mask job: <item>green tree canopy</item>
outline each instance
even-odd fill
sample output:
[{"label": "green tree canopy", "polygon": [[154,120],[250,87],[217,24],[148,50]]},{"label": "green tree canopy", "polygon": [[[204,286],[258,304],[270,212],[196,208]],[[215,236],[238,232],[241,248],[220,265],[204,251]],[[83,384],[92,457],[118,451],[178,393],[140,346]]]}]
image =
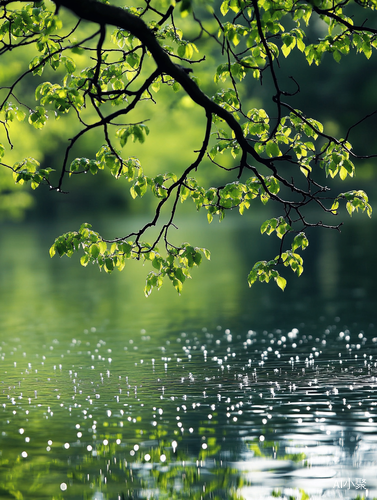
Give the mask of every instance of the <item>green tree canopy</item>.
[{"label": "green tree canopy", "polygon": [[[296,75],[285,75],[281,63],[300,54],[307,64],[319,65],[325,54],[331,54],[336,65],[352,51],[369,59],[377,45],[377,29],[368,26],[368,19],[377,5],[377,1],[283,0],[225,0],[221,3],[186,0],[136,0],[132,6],[123,1],[65,0],[30,2],[1,0],[0,56],[20,59],[19,73],[1,87],[0,102],[3,143],[0,147],[1,165],[10,170],[16,184],[30,183],[33,189],[44,184],[51,190],[64,193],[75,176],[108,169],[115,179],[124,178],[129,181],[131,198],[143,197],[149,190],[156,199],[154,217],[137,231],[110,240],[104,238],[85,223],[77,230],[58,236],[50,250],[50,255],[71,256],[80,250],[82,266],[94,262],[107,272],[124,269],[127,259],[150,261],[152,268],[146,279],[145,294],[149,295],[154,287],[160,288],[166,276],[179,293],[194,267],[210,256],[209,250],[186,243],[174,245],[170,235],[180,203],[193,202],[198,210],[206,212],[209,223],[215,218],[223,219],[228,210],[237,209],[241,215],[248,209],[261,210],[264,205],[273,203],[276,216],[262,223],[261,232],[278,236],[276,258],[255,263],[248,277],[248,283],[274,280],[283,291],[287,282],[280,272],[286,266],[299,275],[303,272],[302,252],[308,245],[307,230],[313,227],[339,229],[340,223],[329,224],[326,215],[335,216],[343,202],[350,215],[360,209],[370,216],[372,210],[366,194],[357,188],[346,192],[334,192],[340,181],[355,175],[355,160],[374,156],[362,156],[353,151],[349,139],[355,124],[350,125],[344,137],[331,136],[320,122],[292,104],[295,95],[300,92],[300,66]],[[203,118],[196,126],[202,128],[202,141],[198,144],[194,161],[179,172],[173,165],[159,175],[149,175],[150,168],[132,154],[133,143],[143,143],[148,148],[148,117],[139,117],[167,100],[174,101],[176,95],[182,96],[188,107],[198,107]],[[67,143],[64,156],[42,169],[38,158],[28,157],[9,163],[7,157],[12,146],[12,129],[15,123],[25,121],[34,129],[38,141],[38,130],[49,126],[53,118],[63,120],[68,113],[74,116],[77,127]],[[101,131],[102,144],[98,144],[91,157],[75,157],[80,140],[94,130]],[[273,105],[272,113],[253,105],[253,88],[266,85]],[[219,179],[214,185],[204,185],[200,172],[204,165],[211,166],[211,179]],[[34,81],[35,96],[23,95],[22,82]],[[321,39],[312,37],[318,24],[321,28]],[[325,184],[327,177],[333,185],[331,189]],[[2,193],[3,198],[10,190],[9,185]],[[182,121],[188,120],[182,107]],[[27,55],[28,67],[21,66]],[[164,147],[169,148],[169,134]],[[368,117],[360,116],[359,124]],[[150,234],[157,227],[157,236]]]}]

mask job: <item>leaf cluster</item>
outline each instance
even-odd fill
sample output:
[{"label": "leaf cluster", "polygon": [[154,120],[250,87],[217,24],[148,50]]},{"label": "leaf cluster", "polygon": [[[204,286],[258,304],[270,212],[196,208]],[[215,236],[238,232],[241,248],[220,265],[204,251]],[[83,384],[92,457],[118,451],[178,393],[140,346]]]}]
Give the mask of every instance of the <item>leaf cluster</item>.
[{"label": "leaf cluster", "polygon": [[83,253],[80,259],[81,265],[85,267],[90,263],[97,264],[100,270],[110,273],[116,269],[121,272],[125,267],[127,259],[140,260],[144,262],[149,261],[154,269],[147,275],[144,293],[149,296],[153,288],[160,289],[166,276],[180,295],[185,279],[191,278],[191,269],[201,264],[203,255],[210,261],[210,253],[207,249],[194,247],[185,242],[179,247],[170,247],[165,258],[156,247],[151,247],[148,243],[129,240],[127,237],[117,241],[106,241],[96,232],[92,230],[90,224],[84,222],[78,231],[65,233],[56,239],[50,250],[51,258],[55,255],[71,257],[76,252],[82,249]]}]

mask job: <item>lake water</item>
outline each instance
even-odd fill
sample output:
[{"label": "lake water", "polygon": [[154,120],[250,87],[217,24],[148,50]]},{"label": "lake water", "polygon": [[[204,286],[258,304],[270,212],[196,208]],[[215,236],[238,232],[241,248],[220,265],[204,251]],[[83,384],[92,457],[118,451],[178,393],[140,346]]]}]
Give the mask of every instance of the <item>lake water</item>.
[{"label": "lake water", "polygon": [[[80,268],[77,258],[49,260],[48,249],[56,235],[75,226],[57,228],[47,225],[1,226],[0,252],[0,499],[51,500],[181,499],[350,498],[377,498],[377,360],[375,240],[376,225],[360,216],[348,221],[342,233],[318,231],[304,255],[305,272],[301,279],[287,273],[288,285],[284,294],[275,285],[256,284],[249,290],[246,277],[254,261],[275,256],[272,237],[257,237],[258,220],[249,219],[249,228],[234,219],[209,226],[190,219],[182,222],[188,242],[211,249],[213,258],[198,269],[179,297],[169,283],[145,300],[142,291],[148,268],[136,265],[110,276],[91,268]],[[112,235],[124,232],[121,223],[113,223]]]}]

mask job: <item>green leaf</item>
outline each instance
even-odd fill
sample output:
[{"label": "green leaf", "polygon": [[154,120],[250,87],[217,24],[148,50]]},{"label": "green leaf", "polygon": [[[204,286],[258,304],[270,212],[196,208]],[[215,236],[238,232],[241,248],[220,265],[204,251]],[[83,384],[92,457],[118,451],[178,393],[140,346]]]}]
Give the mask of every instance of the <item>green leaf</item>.
[{"label": "green leaf", "polygon": [[304,250],[309,244],[309,242],[305,234],[306,233],[300,232],[294,239],[292,245],[292,252],[295,252],[296,249],[300,247]]},{"label": "green leaf", "polygon": [[202,248],[201,250],[204,254],[207,260],[210,260],[211,254],[209,250],[205,248]]},{"label": "green leaf", "polygon": [[162,267],[162,259],[157,257],[155,257],[152,262],[152,266],[156,269],[160,271]]},{"label": "green leaf", "polygon": [[73,59],[69,57],[66,57],[65,60],[65,66],[68,73],[73,74],[76,69],[76,65]]},{"label": "green leaf", "polygon": [[282,291],[284,291],[287,282],[286,279],[279,275],[278,276],[274,278],[277,284]]},{"label": "green leaf", "polygon": [[136,191],[134,186],[133,185],[130,189],[130,192],[133,199],[135,199],[138,195]]},{"label": "green leaf", "polygon": [[80,259],[80,264],[85,267],[88,265],[90,258],[88,254],[83,255]]},{"label": "green leaf", "polygon": [[42,106],[38,106],[35,111],[30,113],[28,120],[31,125],[33,125],[34,128],[39,129],[43,128],[47,120],[47,114],[45,110]]},{"label": "green leaf", "polygon": [[186,278],[184,274],[183,273],[182,268],[177,268],[174,270],[174,274],[177,279],[183,284]]},{"label": "green leaf", "polygon": [[195,264],[198,266],[201,264],[202,260],[202,256],[199,252],[195,252],[193,255],[193,259]]},{"label": "green leaf", "polygon": [[105,272],[109,273],[113,271],[114,269],[114,264],[112,259],[110,258],[106,258],[105,260],[105,264],[104,266]]},{"label": "green leaf", "polygon": [[161,86],[161,80],[160,78],[156,80],[155,80],[151,86],[152,90],[156,93],[160,90]]},{"label": "green leaf", "polygon": [[181,281],[176,279],[174,280],[173,281],[173,285],[174,287],[177,291],[179,295],[181,294],[182,290],[182,286],[183,286]]},{"label": "green leaf", "polygon": [[90,248],[90,252],[91,256],[95,259],[99,256],[100,252],[100,248],[98,244],[92,244]]},{"label": "green leaf", "polygon": [[264,234],[265,232],[269,235],[276,229],[278,222],[279,221],[275,218],[267,220],[261,225],[261,234]]},{"label": "green leaf", "polygon": [[335,61],[339,63],[341,59],[341,53],[337,50],[336,49],[333,53],[333,57]]},{"label": "green leaf", "polygon": [[266,152],[269,157],[277,157],[282,155],[282,154],[276,142],[272,141],[268,141],[266,145]]},{"label": "green leaf", "polygon": [[220,9],[221,14],[224,16],[228,13],[229,9],[229,0],[226,0],[222,2]]},{"label": "green leaf", "polygon": [[105,241],[101,240],[98,242],[98,246],[101,254],[104,254],[106,252],[107,248],[107,243]]},{"label": "green leaf", "polygon": [[183,58],[185,57],[186,48],[187,47],[183,44],[179,46],[177,51],[178,55],[179,56]]}]

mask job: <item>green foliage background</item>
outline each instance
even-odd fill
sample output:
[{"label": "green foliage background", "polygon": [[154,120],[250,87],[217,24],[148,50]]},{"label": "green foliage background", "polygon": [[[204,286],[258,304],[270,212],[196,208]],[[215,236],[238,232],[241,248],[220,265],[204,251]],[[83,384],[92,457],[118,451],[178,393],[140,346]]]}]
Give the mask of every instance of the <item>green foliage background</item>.
[{"label": "green foliage background", "polygon": [[[377,108],[377,94],[375,90],[377,75],[377,64],[373,58],[368,60],[349,53],[345,64],[335,64],[330,54],[324,54],[321,65],[308,65],[302,53],[296,47],[287,59],[280,57],[281,74],[294,75],[300,66],[300,91],[294,99],[294,107],[306,110],[308,115],[320,121],[330,133],[341,136],[350,125]],[[28,185],[22,189],[14,184],[11,172],[0,168],[0,218],[20,219],[26,214],[62,218],[78,213],[95,218],[97,214],[104,211],[124,213],[153,213],[153,199],[131,202],[126,181],[114,182],[109,173],[105,171],[94,177],[76,178],[66,186],[69,197],[50,192],[45,188],[33,192]],[[180,171],[194,159],[194,152],[200,144],[204,115],[182,91],[175,93],[163,90],[155,95],[158,102],[156,109],[146,106],[145,111],[135,110],[135,121],[147,118],[150,131],[147,145],[130,142],[127,146],[128,154],[139,158],[144,165],[148,165],[148,173],[153,176],[164,170]],[[67,138],[80,129],[73,112],[55,122],[50,118],[49,126],[37,132],[26,123],[15,123],[13,136],[14,150],[6,152],[10,162],[22,156],[39,158],[42,168],[55,166],[63,156]],[[0,59],[0,87],[16,79],[28,65],[33,51],[28,47],[21,52],[4,54]],[[216,89],[211,76],[219,63],[220,51],[206,40],[203,44],[200,40],[196,43],[200,51],[206,54],[206,64],[195,69],[195,75],[208,95]],[[273,110],[271,82],[265,82],[262,88],[256,80],[254,85],[248,89],[249,106]],[[357,169],[357,175],[360,187],[368,186],[368,193],[372,200],[377,198],[377,189],[375,160],[361,162]],[[365,152],[374,139],[374,126],[376,119],[372,118],[355,129],[352,135],[353,148]],[[36,85],[35,80],[57,80],[56,74],[47,68],[43,77],[31,77],[21,83],[23,96],[27,96],[31,106],[35,106],[34,91]],[[98,130],[91,137],[83,136],[77,152],[80,156],[94,157],[97,149],[95,145],[102,141],[101,134]],[[211,184],[212,178],[219,175],[207,161],[198,173],[199,183]],[[313,28],[311,24],[306,32],[309,40],[327,32],[325,23],[318,22]],[[186,35],[195,37],[197,30],[188,17],[180,20]],[[75,54],[84,67],[90,63],[86,53],[79,55]],[[65,11],[63,18],[64,24],[73,23],[75,18]],[[371,25],[375,17],[368,12],[368,19]],[[121,7],[124,1],[113,2]],[[188,210],[185,204],[180,210]]]},{"label": "green foliage background", "polygon": [[[320,1],[300,6],[263,1],[246,4],[226,0],[219,4],[195,3],[195,12],[206,26],[203,32],[190,16],[191,4],[183,4],[175,25],[155,24],[153,9],[143,17],[163,45],[156,52],[146,43],[158,66],[146,88],[150,90],[127,115],[127,123],[107,135],[107,145],[98,147],[103,141],[103,128],[84,125],[102,117],[98,105],[108,115],[112,108],[103,96],[112,96],[111,106],[123,103],[124,75],[132,82],[133,70],[143,80],[153,69],[153,61],[140,62],[139,48],[133,49],[134,36],[121,29],[101,34],[107,42],[112,41],[124,57],[123,62],[108,63],[106,57],[113,52],[93,36],[93,25],[83,23],[79,39],[87,37],[86,43],[75,46],[75,17],[64,10],[60,17],[44,9],[44,2],[27,5],[12,26],[14,38],[21,37],[40,22],[42,29],[37,42],[18,51],[18,59],[3,40],[1,92],[5,95],[27,66],[33,71],[18,85],[18,93],[23,95],[23,105],[9,101],[4,107],[5,123],[13,122],[12,135],[4,152],[14,180],[21,185],[30,181],[32,190],[46,181],[51,187],[33,198],[28,190],[16,191],[6,171],[1,173],[1,213],[9,217],[20,218],[26,209],[36,206],[36,214],[58,218],[80,213],[85,221],[105,212],[123,214],[152,213],[157,205],[153,195],[159,199],[155,218],[142,229],[125,237],[107,240],[85,223],[76,231],[62,234],[51,248],[50,255],[71,256],[80,248],[85,251],[80,260],[83,266],[94,261],[107,272],[123,269],[127,258],[149,261],[154,269],[147,277],[146,296],[155,287],[159,288],[167,275],[179,293],[190,269],[200,264],[203,256],[211,258],[208,250],[185,243],[172,245],[167,237],[178,202],[191,197],[195,204],[178,212],[183,213],[204,207],[210,223],[217,214],[221,221],[228,210],[237,208],[242,215],[255,198],[264,205],[271,199],[280,203],[282,214],[275,213],[262,224],[260,233],[275,234],[281,241],[279,254],[272,260],[257,262],[249,275],[248,282],[275,280],[283,291],[287,282],[275,268],[282,263],[301,276],[304,261],[296,249],[304,250],[308,245],[305,229],[325,223],[308,223],[300,209],[317,200],[325,213],[336,214],[343,200],[349,215],[360,209],[371,215],[369,200],[362,189],[348,191],[347,180],[353,176],[360,156],[351,157],[349,138],[355,149],[362,149],[370,134],[370,123],[375,121],[374,98],[367,99],[367,109],[352,105],[351,95],[363,94],[365,79],[356,91],[354,84],[338,90],[331,82],[346,83],[348,72],[363,74],[362,58],[370,60],[376,41],[364,27],[364,10],[351,4],[346,18],[338,7]],[[162,51],[188,64],[196,53],[203,58],[200,65],[194,65],[193,82],[197,82],[205,100],[194,103],[196,97],[170,60],[170,73],[155,56]],[[148,227],[157,225],[165,197],[173,208],[154,243],[139,241]],[[326,177],[330,178],[340,195],[331,195],[329,207],[317,194],[326,191]],[[360,176],[370,189],[374,161],[370,158]],[[65,31],[72,27],[69,50],[59,48],[63,23]],[[83,125],[88,128],[63,161],[70,139],[77,138]],[[282,115],[281,95],[292,97],[287,117]],[[277,196],[281,188],[287,188],[303,202]],[[250,17],[249,25],[238,24],[227,15],[242,15]],[[337,74],[336,68],[347,55],[346,74]],[[277,170],[274,163],[285,160],[283,178]],[[314,182],[311,176],[314,162],[321,167]],[[245,166],[257,176],[244,179],[242,173]],[[206,31],[217,32],[222,43],[210,36],[201,36]],[[156,247],[163,235],[166,257]],[[115,151],[112,142],[121,144],[123,160]],[[246,164],[248,155],[261,164],[256,167]],[[194,179],[189,176],[196,161],[200,167]],[[287,234],[292,248],[282,249]],[[168,9],[168,4],[157,2],[154,8]],[[8,36],[6,21],[1,32],[4,39]],[[349,29],[351,17],[359,27]],[[359,56],[349,59],[350,48]],[[215,161],[221,161],[221,169],[214,169]],[[59,173],[62,164],[69,177]],[[346,134],[348,141],[333,139]],[[229,61],[224,64],[224,44]],[[212,15],[215,8],[224,19]],[[373,2],[363,7],[370,7],[373,22]],[[43,61],[47,54],[49,60],[45,70]],[[24,107],[30,110],[27,124]],[[347,185],[338,188],[339,178]],[[296,183],[297,170],[303,174]],[[142,30],[135,34],[143,41]],[[219,124],[218,133],[209,133]],[[202,135],[208,126],[203,146]],[[311,187],[319,191],[312,196]],[[249,71],[253,78],[244,79]],[[139,15],[134,6],[129,9]],[[115,183],[111,177],[121,178]],[[35,44],[37,52],[30,51]]]}]

